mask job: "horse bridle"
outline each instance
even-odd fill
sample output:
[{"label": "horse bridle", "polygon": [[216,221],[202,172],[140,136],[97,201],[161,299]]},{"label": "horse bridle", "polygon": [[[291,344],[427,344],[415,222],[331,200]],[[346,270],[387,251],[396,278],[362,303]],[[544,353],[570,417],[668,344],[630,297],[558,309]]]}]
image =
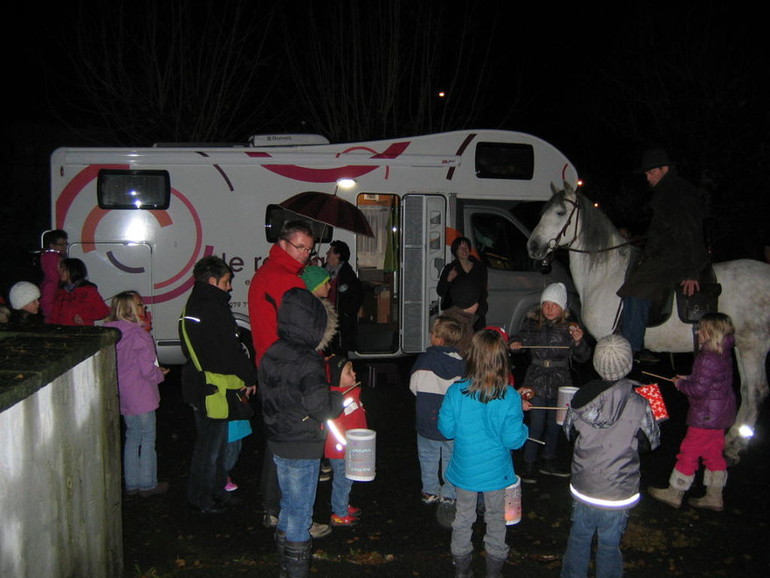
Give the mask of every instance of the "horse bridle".
[{"label": "horse bridle", "polygon": [[[563,201],[572,205],[573,207],[564,225],[554,238],[548,241],[548,250],[546,256],[543,261],[545,263],[549,260],[549,256],[553,255],[556,249],[562,247],[569,251],[588,254],[606,252],[620,248],[638,241],[638,239],[626,241],[619,244],[604,248],[592,250],[586,250],[573,248],[572,245],[577,238],[578,229],[578,225],[580,217],[580,207],[578,202],[565,198],[564,197]],[[575,229],[572,239],[564,245],[560,245],[561,240],[566,234],[567,229],[572,222],[573,216],[576,216]],[[550,260],[554,259],[551,256]]]}]

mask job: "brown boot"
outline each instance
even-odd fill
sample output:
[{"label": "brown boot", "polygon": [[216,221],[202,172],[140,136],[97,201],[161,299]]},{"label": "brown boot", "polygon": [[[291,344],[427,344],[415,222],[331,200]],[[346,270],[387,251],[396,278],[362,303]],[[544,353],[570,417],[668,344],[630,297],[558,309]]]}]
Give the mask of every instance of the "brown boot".
[{"label": "brown boot", "polygon": [[706,493],[704,497],[700,498],[692,498],[688,499],[688,503],[695,508],[701,508],[710,509],[716,511],[723,511],[723,489],[726,483],[727,475],[727,471],[715,471],[705,470],[704,475],[704,484],[706,487]]},{"label": "brown boot", "polygon": [[676,508],[680,508],[683,495],[691,486],[694,476],[686,476],[674,468],[670,477],[668,488],[648,488],[648,493],[655,499]]}]

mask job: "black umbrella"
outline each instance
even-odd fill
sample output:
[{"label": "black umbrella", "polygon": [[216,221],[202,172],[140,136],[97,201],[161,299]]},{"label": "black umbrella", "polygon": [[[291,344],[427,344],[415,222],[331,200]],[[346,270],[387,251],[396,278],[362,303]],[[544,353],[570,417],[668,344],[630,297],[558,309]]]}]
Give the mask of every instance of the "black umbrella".
[{"label": "black umbrella", "polygon": [[309,191],[293,196],[279,204],[283,208],[316,221],[338,228],[344,229],[360,235],[373,237],[374,234],[366,218],[360,209],[351,203],[333,194]]}]

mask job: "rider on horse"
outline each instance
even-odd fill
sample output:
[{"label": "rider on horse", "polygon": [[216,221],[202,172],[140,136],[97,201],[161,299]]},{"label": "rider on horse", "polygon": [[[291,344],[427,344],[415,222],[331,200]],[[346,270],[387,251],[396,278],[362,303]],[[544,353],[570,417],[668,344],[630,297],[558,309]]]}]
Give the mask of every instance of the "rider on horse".
[{"label": "rider on horse", "polygon": [[692,185],[681,177],[663,149],[652,149],[644,152],[641,168],[653,190],[653,195],[650,205],[653,215],[647,234],[644,249],[618,293],[623,300],[622,323],[621,331],[631,344],[635,357],[645,359],[643,350],[645,329],[652,305],[663,299],[676,284],[680,284],[685,295],[691,295],[699,290],[699,277],[709,261],[704,241],[702,224],[705,212],[696,190]]}]

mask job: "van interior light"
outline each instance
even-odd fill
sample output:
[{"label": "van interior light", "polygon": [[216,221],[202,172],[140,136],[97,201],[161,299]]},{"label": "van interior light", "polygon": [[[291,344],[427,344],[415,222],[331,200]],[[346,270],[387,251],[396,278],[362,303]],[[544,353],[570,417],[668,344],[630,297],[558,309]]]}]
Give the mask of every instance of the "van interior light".
[{"label": "van interior light", "polygon": [[346,178],[344,177],[337,180],[336,183],[338,187],[344,190],[351,189],[356,185],[356,181],[351,178]]}]

